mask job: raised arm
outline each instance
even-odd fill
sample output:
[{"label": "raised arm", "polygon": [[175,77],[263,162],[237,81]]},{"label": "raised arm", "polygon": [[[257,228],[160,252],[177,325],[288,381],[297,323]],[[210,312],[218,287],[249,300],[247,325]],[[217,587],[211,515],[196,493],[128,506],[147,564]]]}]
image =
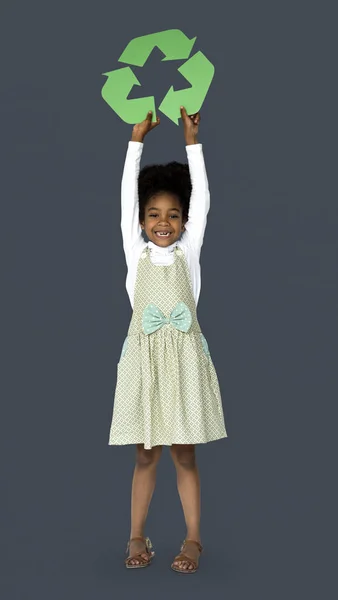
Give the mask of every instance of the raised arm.
[{"label": "raised arm", "polygon": [[207,220],[207,216],[210,206],[210,195],[202,147],[202,144],[197,143],[195,144],[186,146],[187,155],[190,174],[192,185],[192,190],[190,200],[188,219],[185,225],[186,235],[188,239],[189,245],[199,253],[202,247]]},{"label": "raised arm", "polygon": [[127,263],[129,262],[129,257],[132,249],[141,236],[141,228],[139,224],[138,213],[138,176],[140,168],[140,164],[143,147],[143,143],[131,141],[128,144],[121,185],[121,227],[123,242],[123,246]]},{"label": "raised arm", "polygon": [[185,226],[185,231],[184,236],[187,242],[195,251],[199,253],[202,246],[207,220],[207,216],[210,206],[210,194],[202,147],[197,138],[200,119],[200,113],[188,116],[185,108],[181,107],[181,111],[188,162],[192,186],[190,201],[188,220]]},{"label": "raised arm", "polygon": [[134,126],[131,139],[129,142],[123,172],[121,186],[121,227],[123,242],[123,247],[128,265],[130,255],[133,249],[142,236],[142,231],[139,222],[138,189],[138,177],[140,169],[140,164],[143,148],[143,143],[145,135],[156,126],[160,123],[160,118],[152,124],[152,114],[150,111],[145,120]]}]

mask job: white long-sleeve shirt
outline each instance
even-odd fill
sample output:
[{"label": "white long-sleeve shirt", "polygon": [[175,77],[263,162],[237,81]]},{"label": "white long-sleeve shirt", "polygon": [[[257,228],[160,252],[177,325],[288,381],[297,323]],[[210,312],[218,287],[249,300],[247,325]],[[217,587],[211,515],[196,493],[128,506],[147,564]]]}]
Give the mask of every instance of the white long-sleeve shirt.
[{"label": "white long-sleeve shirt", "polygon": [[138,188],[138,178],[143,147],[143,143],[130,141],[128,145],[121,186],[121,225],[123,244],[127,266],[126,288],[132,308],[134,301],[134,291],[136,279],[138,261],[143,250],[148,246],[150,250],[150,258],[153,263],[159,265],[168,265],[173,263],[174,257],[174,249],[177,244],[183,251],[189,268],[194,298],[197,306],[201,287],[200,260],[199,261],[210,204],[210,195],[202,148],[202,144],[195,144],[186,146],[187,156],[192,187],[188,217],[184,231],[179,240],[166,247],[160,247],[150,241],[146,242],[142,236],[142,231],[139,221]]}]

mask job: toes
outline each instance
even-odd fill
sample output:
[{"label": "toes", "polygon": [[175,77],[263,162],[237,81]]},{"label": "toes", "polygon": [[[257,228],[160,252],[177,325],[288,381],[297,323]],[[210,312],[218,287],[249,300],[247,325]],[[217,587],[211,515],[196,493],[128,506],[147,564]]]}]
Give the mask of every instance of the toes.
[{"label": "toes", "polygon": [[174,561],[173,564],[174,566],[179,568],[181,570],[191,570],[193,569],[193,565],[192,564],[185,561]]}]

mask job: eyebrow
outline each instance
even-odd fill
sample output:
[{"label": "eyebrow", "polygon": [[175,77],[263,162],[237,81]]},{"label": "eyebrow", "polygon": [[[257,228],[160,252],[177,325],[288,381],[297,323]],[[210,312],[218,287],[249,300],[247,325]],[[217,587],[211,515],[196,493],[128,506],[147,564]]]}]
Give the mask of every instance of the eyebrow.
[{"label": "eyebrow", "polygon": [[[159,209],[155,207],[150,207],[152,208],[148,208],[148,211],[155,210],[159,210]],[[181,211],[177,208],[172,208],[168,210],[175,211],[179,212]]]}]

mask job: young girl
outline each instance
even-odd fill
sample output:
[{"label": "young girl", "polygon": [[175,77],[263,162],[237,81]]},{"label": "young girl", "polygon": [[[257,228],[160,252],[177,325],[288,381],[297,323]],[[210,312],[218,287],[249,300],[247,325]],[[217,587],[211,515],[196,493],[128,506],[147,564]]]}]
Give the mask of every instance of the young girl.
[{"label": "young girl", "polygon": [[[188,165],[173,163],[144,167],[140,173],[140,162],[145,135],[159,124],[160,119],[153,123],[151,111],[143,122],[134,126],[126,157],[122,181],[122,214],[121,225],[124,249],[128,270],[126,285],[133,313],[118,365],[113,415],[108,445],[136,444],[136,462],[132,484],[131,505],[131,528],[125,563],[128,568],[138,568],[150,565],[154,552],[149,538],[143,536],[149,506],[155,486],[156,468],[164,445],[168,446],[177,471],[177,484],[186,523],[187,532],[180,551],[170,567],[185,574],[197,571],[199,555],[202,550],[200,535],[200,486],[195,454],[195,445],[227,437],[217,376],[206,341],[201,331],[196,312],[200,291],[200,268],[199,259],[210,202],[208,184],[201,144],[197,140],[200,118],[200,113],[190,116],[181,106]],[[148,243],[143,240],[142,229],[148,238]]]}]

